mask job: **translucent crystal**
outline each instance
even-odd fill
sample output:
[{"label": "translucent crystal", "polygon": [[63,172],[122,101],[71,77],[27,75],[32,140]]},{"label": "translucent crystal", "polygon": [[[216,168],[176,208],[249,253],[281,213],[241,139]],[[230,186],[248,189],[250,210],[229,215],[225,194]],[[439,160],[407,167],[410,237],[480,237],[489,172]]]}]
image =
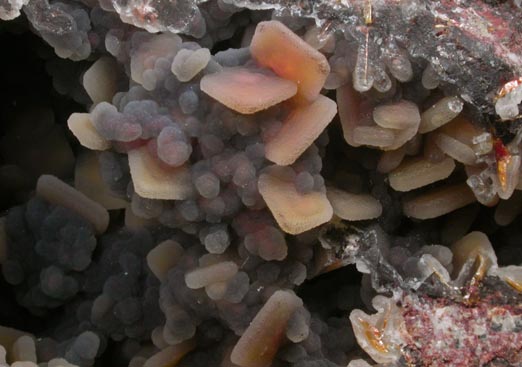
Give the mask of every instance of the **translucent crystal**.
[{"label": "translucent crystal", "polygon": [[492,138],[490,133],[485,132],[475,137],[472,140],[474,152],[478,155],[482,155],[487,154],[491,151],[493,147],[492,142]]},{"label": "translucent crystal", "polygon": [[508,93],[504,96],[498,99],[495,105],[495,110],[498,115],[503,119],[513,119],[519,114],[519,110],[518,106],[522,101],[522,86],[519,86]]},{"label": "translucent crystal", "polygon": [[331,25],[331,23],[325,23],[320,29],[318,34],[317,35],[317,40],[321,43],[327,44],[326,43],[331,36],[332,36],[333,32]]},{"label": "translucent crystal", "polygon": [[238,7],[247,8],[255,10],[265,10],[274,9],[277,15],[281,15],[286,13],[286,15],[301,16],[309,15],[312,10],[314,1],[306,0],[303,1],[287,0],[223,0],[224,3],[233,4]]},{"label": "translucent crystal", "polygon": [[382,93],[386,92],[391,89],[392,84],[391,80],[383,68],[375,68],[375,79],[373,85],[374,86],[376,90]]},{"label": "translucent crystal", "polygon": [[123,22],[132,24],[138,27],[143,28],[152,33],[167,31],[174,33],[184,33],[199,38],[204,35],[206,28],[205,22],[198,8],[197,4],[203,2],[203,0],[112,0],[113,7],[119,15]]},{"label": "translucent crystal", "polygon": [[492,184],[486,179],[482,175],[473,175],[468,178],[466,182],[469,187],[470,187],[477,198],[481,202],[486,203],[491,201],[496,193],[494,189]]},{"label": "translucent crystal", "polygon": [[91,25],[88,12],[79,4],[74,2],[53,2],[51,3],[47,0],[32,0],[23,8],[26,15],[33,28],[37,31],[43,39],[53,47],[56,54],[62,58],[68,58],[75,61],[87,58],[91,52],[91,45],[88,37],[88,33],[91,29]]},{"label": "translucent crystal", "polygon": [[449,110],[450,110],[455,113],[459,113],[462,111],[463,107],[463,101],[456,97],[451,99],[448,102],[447,101]]},{"label": "translucent crystal", "polygon": [[20,10],[23,6],[27,4],[29,0],[0,0],[0,19],[5,20],[10,20],[15,18],[20,15]]},{"label": "translucent crystal", "polygon": [[72,16],[58,7],[53,5],[50,5],[47,0],[34,0],[24,8],[26,15],[33,26],[40,32],[48,32],[57,35],[63,35],[74,30],[75,26]]},{"label": "translucent crystal", "polygon": [[353,85],[355,90],[362,92],[368,91],[372,87],[374,80],[370,65],[368,65],[367,51],[367,47],[362,44],[359,48],[357,55],[357,60],[354,72],[353,73]]},{"label": "translucent crystal", "polygon": [[431,65],[432,64],[428,64],[422,75],[422,84],[425,88],[430,90],[438,87],[439,83],[438,75]]},{"label": "translucent crystal", "polygon": [[434,130],[448,123],[456,117],[463,109],[463,101],[457,96],[443,97],[431,107],[422,113],[421,119],[421,123],[419,127],[419,133],[426,133]]},{"label": "translucent crystal", "polygon": [[411,63],[406,52],[399,49],[394,43],[386,49],[385,54],[385,61],[387,66],[391,73],[395,78],[401,82],[406,82],[410,80],[413,76],[413,72]]}]

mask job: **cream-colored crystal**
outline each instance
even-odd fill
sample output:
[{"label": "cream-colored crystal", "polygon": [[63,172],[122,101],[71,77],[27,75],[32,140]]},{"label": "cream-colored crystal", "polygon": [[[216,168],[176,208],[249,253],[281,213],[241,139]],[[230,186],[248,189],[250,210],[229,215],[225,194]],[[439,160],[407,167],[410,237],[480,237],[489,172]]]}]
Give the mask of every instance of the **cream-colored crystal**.
[{"label": "cream-colored crystal", "polygon": [[340,218],[346,220],[353,221],[373,219],[379,217],[382,213],[383,208],[380,202],[369,194],[354,194],[338,189],[331,187],[327,187],[327,196],[333,208],[334,214]]},{"label": "cream-colored crystal", "polygon": [[278,176],[275,172],[263,173],[259,178],[258,183],[259,191],[282,230],[291,234],[298,234],[318,226],[330,220],[333,214],[333,209],[324,192],[312,192],[305,194],[298,193],[293,182],[287,180],[283,177]]},{"label": "cream-colored crystal", "polygon": [[38,196],[53,204],[65,207],[75,212],[93,225],[97,233],[103,233],[107,229],[109,222],[109,214],[107,210],[98,203],[89,198],[85,195],[71,186],[54,176],[48,175],[41,175],[37,182],[36,191]]},{"label": "cream-colored crystal", "polygon": [[114,58],[107,56],[102,56],[95,62],[91,66],[85,73],[83,77],[83,85],[87,93],[93,102],[94,105],[101,102],[111,102],[113,97],[117,90],[118,65]]},{"label": "cream-colored crystal", "polygon": [[201,80],[200,84],[201,90],[229,108],[243,114],[251,114],[266,109],[290,98],[294,96],[297,91],[297,85],[293,82],[273,75],[269,75],[260,71],[243,67],[234,67],[230,68],[226,68],[216,73],[205,75]]},{"label": "cream-colored crystal", "polygon": [[448,157],[440,162],[434,163],[420,158],[416,158],[405,161],[398,167],[388,174],[390,186],[395,190],[404,192],[419,188],[444,179],[448,177],[452,173],[455,168],[454,160]]},{"label": "cream-colored crystal", "polygon": [[477,201],[471,190],[465,183],[460,184],[451,185],[431,190],[411,198],[404,200],[403,205],[403,212],[406,216],[418,219],[429,219],[438,217],[470,204]]},{"label": "cream-colored crystal", "polygon": [[315,141],[337,113],[337,107],[334,101],[326,97],[319,95],[315,101],[308,105],[298,106],[284,122],[282,127],[273,138],[268,141],[265,146],[265,153],[267,159],[279,165],[289,165],[295,162],[308,147]]},{"label": "cream-colored crystal", "polygon": [[111,147],[111,143],[101,136],[95,128],[90,118],[90,113],[72,113],[67,122],[69,128],[73,134],[78,140],[82,146],[92,150],[106,150]]},{"label": "cream-colored crystal", "polygon": [[116,196],[111,191],[107,184],[101,176],[100,165],[97,154],[91,151],[82,153],[77,157],[75,169],[74,184],[75,188],[91,199],[99,203],[108,210],[120,209],[125,208],[128,204],[124,199]]},{"label": "cream-colored crystal", "polygon": [[197,289],[205,287],[211,284],[227,281],[235,275],[239,269],[236,263],[232,261],[223,262],[203,267],[200,267],[190,271],[185,274],[185,282],[187,286],[192,289]]},{"label": "cream-colored crystal", "polygon": [[135,191],[139,195],[144,198],[171,200],[180,200],[188,198],[193,192],[193,188],[190,173],[187,167],[184,166],[173,168],[163,165],[151,156],[147,147],[143,147],[130,151],[128,154],[130,170]]},{"label": "cream-colored crystal", "polygon": [[165,280],[168,272],[175,264],[177,264],[184,252],[184,251],[180,244],[173,240],[165,240],[152,249],[147,255],[147,264],[155,276],[162,282]]},{"label": "cream-colored crystal", "polygon": [[297,97],[308,102],[313,101],[319,94],[330,71],[328,62],[324,55],[312,47],[279,21],[265,21],[258,24],[250,46],[250,50],[253,58],[261,65],[272,69],[275,73],[283,78],[294,81],[298,87]]},{"label": "cream-colored crystal", "polygon": [[279,290],[272,294],[272,295],[256,315],[235,346],[231,354],[231,361],[241,367],[268,367],[272,365],[272,362],[279,348],[284,340],[285,331],[288,321],[295,310],[303,305],[302,300],[290,291]]}]

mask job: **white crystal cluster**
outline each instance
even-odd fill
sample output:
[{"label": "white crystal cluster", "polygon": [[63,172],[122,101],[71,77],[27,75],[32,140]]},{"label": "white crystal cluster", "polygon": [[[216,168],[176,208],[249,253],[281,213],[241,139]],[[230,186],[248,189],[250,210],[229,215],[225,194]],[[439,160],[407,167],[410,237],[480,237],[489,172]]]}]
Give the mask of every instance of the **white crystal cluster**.
[{"label": "white crystal cluster", "polygon": [[21,8],[29,2],[29,0],[2,0],[0,3],[0,19],[5,20],[10,20],[15,18],[19,16]]},{"label": "white crystal cluster", "polygon": [[506,95],[499,98],[498,99],[495,104],[495,110],[502,120],[511,120],[516,118],[519,114],[519,109],[518,105],[522,102],[522,86],[516,86],[513,90],[509,91]]},{"label": "white crystal cluster", "polygon": [[153,33],[166,31],[174,33],[184,33],[195,37],[200,38],[206,33],[205,22],[198,8],[197,4],[205,1],[200,0],[112,0],[112,5],[123,21],[145,29],[149,32]]}]

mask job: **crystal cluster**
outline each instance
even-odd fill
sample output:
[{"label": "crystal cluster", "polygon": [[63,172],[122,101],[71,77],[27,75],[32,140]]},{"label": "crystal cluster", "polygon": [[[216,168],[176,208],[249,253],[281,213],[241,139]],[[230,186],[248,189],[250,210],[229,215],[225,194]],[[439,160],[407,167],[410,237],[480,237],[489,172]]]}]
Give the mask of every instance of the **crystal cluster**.
[{"label": "crystal cluster", "polygon": [[[0,203],[5,210],[0,218],[0,290],[7,295],[0,305],[0,366],[23,367],[160,366],[285,367],[449,366],[517,366],[522,364],[522,251],[519,247],[522,206],[520,104],[522,100],[520,3],[516,1],[408,1],[164,0],[0,0],[0,37],[31,40],[42,69],[15,67],[26,55],[9,56],[5,87],[14,94],[0,110],[6,122],[0,133]],[[54,90],[44,97],[36,75],[45,71]]]},{"label": "crystal cluster", "polygon": [[[363,272],[370,272],[375,288],[390,289],[393,295],[389,297],[378,295],[373,298],[372,305],[378,313],[369,315],[360,310],[351,311],[350,318],[359,345],[380,365],[398,366],[403,361],[416,366],[442,366],[449,362],[454,366],[485,366],[498,363],[514,366],[522,362],[520,350],[522,346],[520,298],[522,266],[499,267],[494,250],[486,235],[480,232],[472,232],[453,244],[450,248],[435,245],[422,247],[413,257],[402,253],[402,261],[398,262],[398,254],[390,255],[396,247],[389,248],[378,229],[370,229],[374,243],[372,248],[361,242],[368,240],[368,235],[359,236],[351,241],[360,242],[357,249],[349,255]],[[352,361],[350,366],[356,366],[360,361]],[[378,268],[387,268],[385,273]],[[327,242],[331,233],[324,238]]]}]

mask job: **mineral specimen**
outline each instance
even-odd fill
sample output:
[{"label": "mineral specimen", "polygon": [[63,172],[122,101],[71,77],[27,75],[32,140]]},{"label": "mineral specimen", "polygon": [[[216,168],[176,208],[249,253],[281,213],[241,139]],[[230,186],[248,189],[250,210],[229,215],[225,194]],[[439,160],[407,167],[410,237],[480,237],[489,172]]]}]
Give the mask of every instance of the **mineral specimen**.
[{"label": "mineral specimen", "polygon": [[0,40],[6,52],[0,74],[6,98],[0,100],[0,291],[0,366],[260,367],[421,366],[522,366],[522,257],[520,228],[522,208],[520,104],[522,97],[521,1],[329,0],[0,0]]}]

